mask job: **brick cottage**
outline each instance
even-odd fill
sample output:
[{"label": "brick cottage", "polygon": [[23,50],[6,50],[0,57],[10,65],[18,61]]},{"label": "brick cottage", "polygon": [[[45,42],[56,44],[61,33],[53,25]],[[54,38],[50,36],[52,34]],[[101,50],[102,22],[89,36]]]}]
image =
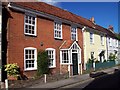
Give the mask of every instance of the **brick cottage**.
[{"label": "brick cottage", "polygon": [[[83,44],[83,36],[82,31],[83,25],[89,26],[90,27],[92,26],[90,21],[83,18],[65,10],[63,10],[54,6],[52,6],[42,2],[28,2],[24,3],[20,2],[9,3],[5,4],[3,12],[5,15],[9,16],[8,19],[3,22],[8,21],[4,24],[8,25],[6,26],[7,40],[7,46],[6,57],[7,63],[16,63],[20,66],[20,70],[27,76],[29,77],[34,76],[35,73],[37,69],[37,53],[41,50],[46,50],[48,54],[49,58],[49,67],[51,70],[51,74],[61,73],[59,74],[68,73],[69,71],[69,75],[74,75],[81,74],[84,67]],[[5,17],[4,14],[3,17]]]}]

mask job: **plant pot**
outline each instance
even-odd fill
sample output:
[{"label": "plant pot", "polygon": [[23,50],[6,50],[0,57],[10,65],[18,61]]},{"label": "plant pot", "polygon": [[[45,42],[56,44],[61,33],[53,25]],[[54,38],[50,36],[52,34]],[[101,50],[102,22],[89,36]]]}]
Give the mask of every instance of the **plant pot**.
[{"label": "plant pot", "polygon": [[17,80],[17,77],[15,76],[8,76],[8,80]]}]

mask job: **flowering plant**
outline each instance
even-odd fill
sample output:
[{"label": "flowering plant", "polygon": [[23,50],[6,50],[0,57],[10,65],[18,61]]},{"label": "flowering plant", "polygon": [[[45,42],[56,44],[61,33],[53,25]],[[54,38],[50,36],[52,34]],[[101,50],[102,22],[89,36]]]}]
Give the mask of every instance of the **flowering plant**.
[{"label": "flowering plant", "polygon": [[7,71],[7,74],[10,76],[19,76],[19,65],[18,67],[17,63],[12,63],[14,64],[9,64],[5,65],[5,71]]}]

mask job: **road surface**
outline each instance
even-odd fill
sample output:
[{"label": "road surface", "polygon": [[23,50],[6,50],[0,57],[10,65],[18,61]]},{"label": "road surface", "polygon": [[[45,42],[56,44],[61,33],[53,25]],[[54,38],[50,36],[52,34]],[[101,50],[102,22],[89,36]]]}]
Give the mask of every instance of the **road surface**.
[{"label": "road surface", "polygon": [[64,90],[75,88],[75,89],[79,89],[80,90],[80,89],[85,90],[91,88],[119,88],[120,90],[120,71],[116,71],[115,73],[111,74],[107,74],[97,77],[92,80],[89,80],[85,81],[70,85],[63,87],[62,88],[66,89]]}]

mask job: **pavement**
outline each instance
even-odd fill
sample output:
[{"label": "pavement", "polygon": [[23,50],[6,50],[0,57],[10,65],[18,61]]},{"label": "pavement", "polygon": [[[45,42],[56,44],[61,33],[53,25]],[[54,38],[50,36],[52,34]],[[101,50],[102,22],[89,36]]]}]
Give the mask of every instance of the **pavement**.
[{"label": "pavement", "polygon": [[[63,87],[77,83],[80,83],[81,81],[81,83],[85,81],[93,80],[95,78],[90,77],[90,75],[88,74],[84,74],[80,75],[76,75],[71,77],[67,79],[57,81],[53,82],[46,83],[41,85],[42,84],[36,84],[25,88],[51,88],[56,89],[63,88]],[[94,73],[95,74],[101,72],[103,72],[107,74],[111,74],[115,72],[115,70],[119,70],[118,69],[120,70],[120,66],[117,66],[110,68],[98,71],[92,73]]]}]

